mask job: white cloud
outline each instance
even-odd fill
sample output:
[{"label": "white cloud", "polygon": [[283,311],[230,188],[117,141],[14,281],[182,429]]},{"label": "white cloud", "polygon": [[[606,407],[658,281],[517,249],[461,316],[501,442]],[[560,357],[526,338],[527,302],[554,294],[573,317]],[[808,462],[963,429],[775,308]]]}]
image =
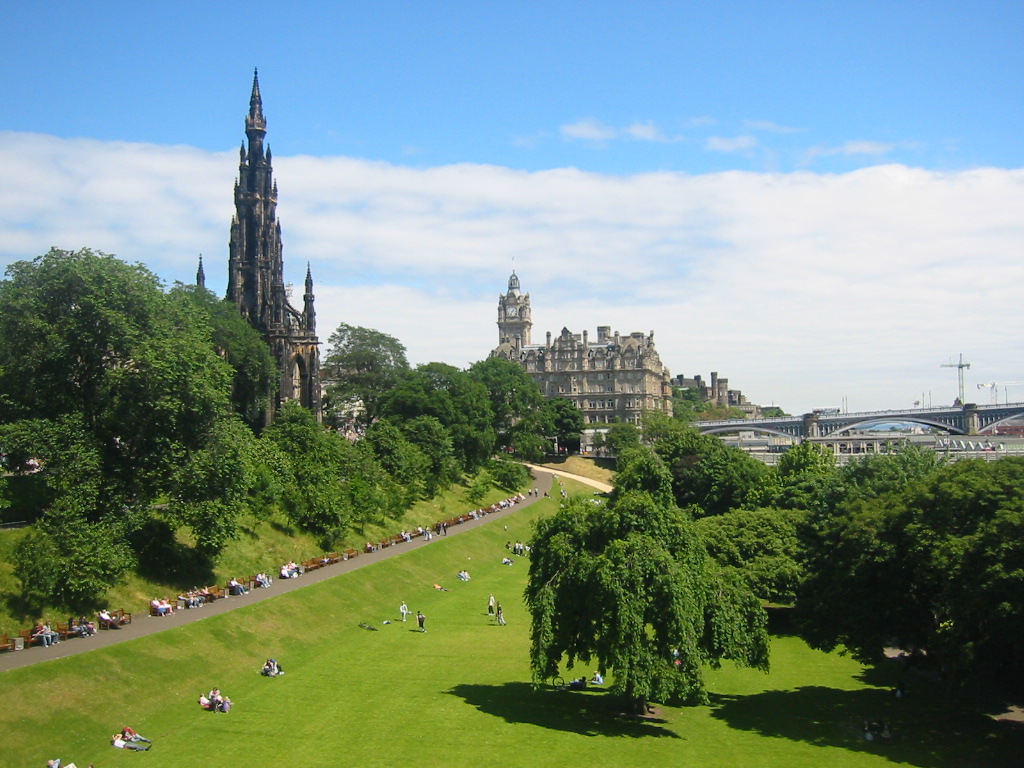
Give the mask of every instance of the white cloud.
[{"label": "white cloud", "polygon": [[661,129],[649,120],[648,122],[637,122],[630,125],[624,129],[624,133],[631,138],[635,140],[667,143],[685,141],[685,137],[680,135],[670,136],[666,135]]},{"label": "white cloud", "polygon": [[573,140],[581,140],[599,143],[603,143],[617,138],[619,134],[618,130],[609,126],[594,118],[584,118],[574,123],[562,125],[559,130],[564,137]]},{"label": "white cloud", "polygon": [[599,146],[605,146],[611,141],[618,139],[626,139],[634,141],[665,143],[684,141],[685,137],[677,135],[668,137],[653,121],[638,121],[621,128],[609,126],[593,118],[586,118],[571,124],[567,124],[560,127],[561,134],[565,139],[587,141]]},{"label": "white cloud", "polygon": [[817,157],[840,156],[867,156],[878,158],[885,156],[897,148],[897,144],[865,140],[850,140],[839,146],[834,147],[816,146],[809,148],[806,152],[807,159],[813,159]]},{"label": "white cloud", "polygon": [[[1016,293],[1023,282],[1024,170],[984,169],[941,174],[893,164],[842,174],[729,172],[696,176],[663,172],[614,177],[562,168],[532,173],[491,166],[461,165],[415,168],[337,157],[275,157],[288,280],[300,286],[307,260],[313,267],[321,339],[341,322],[374,327],[400,338],[414,363],[441,360],[460,366],[485,357],[497,341],[496,304],[513,264],[533,302],[534,340],[567,326],[577,332],[606,324],[622,332],[655,330],[659,350],[674,374],[720,373],[755,402],[779,404],[795,413],[848,401],[851,409],[902,407],[919,398],[949,403],[956,394],[956,371],[939,366],[961,352],[972,365],[967,383],[1024,380],[1023,308]],[[88,246],[146,264],[166,280],[193,281],[198,253],[203,252],[208,286],[221,292],[226,282],[226,249],[238,152],[212,153],[181,147],[68,140],[30,134],[0,133],[0,164],[10,181],[0,187],[0,263],[34,257],[53,245],[69,248]]]},{"label": "white cloud", "polygon": [[759,142],[756,137],[749,135],[742,135],[734,137],[720,137],[716,136],[710,137],[706,140],[705,148],[710,151],[729,153],[746,151],[757,147]]}]

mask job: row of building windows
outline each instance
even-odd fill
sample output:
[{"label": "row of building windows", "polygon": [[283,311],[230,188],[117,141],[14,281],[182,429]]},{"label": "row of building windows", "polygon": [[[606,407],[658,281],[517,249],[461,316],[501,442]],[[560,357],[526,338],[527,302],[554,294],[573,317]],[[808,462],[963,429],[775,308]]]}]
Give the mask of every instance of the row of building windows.
[{"label": "row of building windows", "polygon": [[[609,424],[614,423],[619,420],[616,416],[607,414],[589,414],[585,416],[584,421],[589,424],[600,423]],[[635,423],[639,424],[639,417],[629,416],[627,415],[620,420],[626,423]]]}]

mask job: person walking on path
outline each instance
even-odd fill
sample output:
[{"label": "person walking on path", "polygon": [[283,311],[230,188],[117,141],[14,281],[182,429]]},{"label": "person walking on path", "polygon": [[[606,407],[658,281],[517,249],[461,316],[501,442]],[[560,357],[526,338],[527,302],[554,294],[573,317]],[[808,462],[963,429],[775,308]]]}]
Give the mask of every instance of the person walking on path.
[{"label": "person walking on path", "polygon": [[417,611],[417,615],[416,615],[419,631],[424,633],[426,632],[425,625],[425,621],[426,617],[421,611]]},{"label": "person walking on path", "polygon": [[403,623],[407,621],[407,617],[410,611],[405,601],[402,601],[399,608]]},{"label": "person walking on path", "polygon": [[491,594],[488,601],[488,615],[494,615],[495,611],[495,606],[496,602],[493,594]]},{"label": "person walking on path", "polygon": [[504,617],[503,610],[500,603],[496,603],[496,618],[498,625],[502,626],[506,626],[506,622]]}]

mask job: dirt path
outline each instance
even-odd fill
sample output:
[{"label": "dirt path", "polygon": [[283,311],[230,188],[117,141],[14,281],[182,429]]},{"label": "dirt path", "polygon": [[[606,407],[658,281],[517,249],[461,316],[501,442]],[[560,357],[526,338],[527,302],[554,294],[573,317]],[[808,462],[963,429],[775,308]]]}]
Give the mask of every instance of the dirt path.
[{"label": "dirt path", "polygon": [[[177,610],[174,614],[163,617],[151,617],[147,609],[134,613],[132,623],[121,629],[102,631],[91,637],[70,639],[46,648],[35,646],[19,651],[10,651],[0,654],[0,672],[61,658],[126,641],[218,615],[233,609],[278,596],[355,570],[430,544],[421,538],[393,546],[318,569],[295,579],[275,579],[269,589],[253,589],[248,594],[221,599],[197,609]],[[503,510],[448,528],[448,535],[455,535],[507,516],[533,503],[551,491],[555,476],[570,478],[602,490],[611,490],[611,486],[583,477],[528,464],[540,494],[536,497],[528,496],[526,500]]]},{"label": "dirt path", "polygon": [[583,483],[603,492],[612,492],[613,486],[604,482],[579,475],[552,469],[551,468],[532,464],[525,464],[534,472],[549,473],[556,477],[565,477]]}]

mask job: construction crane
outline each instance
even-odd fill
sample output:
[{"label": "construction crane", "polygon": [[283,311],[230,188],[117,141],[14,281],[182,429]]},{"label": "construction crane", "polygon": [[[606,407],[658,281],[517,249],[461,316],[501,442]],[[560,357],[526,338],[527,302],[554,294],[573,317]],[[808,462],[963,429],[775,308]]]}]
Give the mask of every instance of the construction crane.
[{"label": "construction crane", "polygon": [[1008,386],[1015,386],[1024,385],[1023,381],[1014,381],[1012,382],[1002,382],[980,383],[976,386],[980,389],[985,388],[991,388],[991,404],[998,404],[998,391],[1001,386],[1003,389],[1004,403],[1009,403],[1008,390]]},{"label": "construction crane", "polygon": [[954,367],[958,369],[959,397],[958,401],[961,405],[965,404],[965,395],[964,372],[965,369],[969,369],[971,364],[963,362],[963,354],[960,353],[958,363],[951,362],[947,364],[941,364],[940,367]]}]

